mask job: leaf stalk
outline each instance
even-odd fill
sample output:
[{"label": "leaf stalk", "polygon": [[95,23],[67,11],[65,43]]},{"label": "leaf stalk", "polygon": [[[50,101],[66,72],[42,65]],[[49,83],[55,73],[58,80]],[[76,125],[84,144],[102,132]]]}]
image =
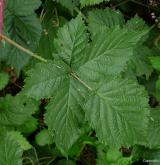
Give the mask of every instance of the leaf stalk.
[{"label": "leaf stalk", "polygon": [[88,89],[91,91],[93,91],[93,89],[82,80],[78,77],[75,73],[71,72],[71,75],[82,84]]},{"label": "leaf stalk", "polygon": [[47,60],[40,56],[34,53],[28,49],[25,48],[20,45],[6,36],[1,34],[0,33],[0,38],[5,41],[14,46],[25,53],[41,61],[46,62],[47,62]]}]

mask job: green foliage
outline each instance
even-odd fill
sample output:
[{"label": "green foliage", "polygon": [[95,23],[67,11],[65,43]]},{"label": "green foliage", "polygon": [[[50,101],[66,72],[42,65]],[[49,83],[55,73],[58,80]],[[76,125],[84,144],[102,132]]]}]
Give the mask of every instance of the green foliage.
[{"label": "green foliage", "polygon": [[37,111],[38,105],[35,101],[31,99],[27,99],[24,95],[18,95],[14,97],[10,95],[5,96],[7,97],[0,98],[0,123],[1,125],[14,126],[23,124],[28,118],[29,117],[36,111]]},{"label": "green foliage", "polygon": [[23,136],[23,134],[22,136],[20,132],[12,131],[7,133],[9,135],[7,136],[11,136],[9,137],[18,143],[16,144],[20,144],[18,145],[20,146],[22,150],[27,150],[32,148],[32,147],[29,143]]},{"label": "green foliage", "polygon": [[95,33],[99,33],[97,32],[102,31],[106,29],[107,27],[110,28],[117,26],[123,27],[122,26],[124,25],[125,21],[121,12],[120,14],[120,11],[116,10],[118,11],[113,11],[113,10],[109,8],[105,8],[107,9],[101,10],[99,9],[91,11],[88,14],[89,29],[93,34]]},{"label": "green foliage", "polygon": [[37,144],[41,146],[48,145],[53,143],[53,139],[50,134],[48,130],[46,129],[41,130],[38,134],[37,134],[35,139]]},{"label": "green foliage", "polygon": [[[127,146],[140,143],[141,145],[143,142],[146,134],[146,130],[147,118],[149,113],[147,103],[146,105],[147,99],[147,95],[144,90],[144,89],[139,86],[134,82],[130,80],[112,79],[107,78],[107,81],[99,86],[94,93],[89,96],[88,100],[85,106],[86,116],[88,120],[96,131],[98,137],[101,142],[109,145],[114,147]],[[137,131],[140,134],[136,134]],[[108,131],[109,133],[110,136],[108,136]]]},{"label": "green foliage", "polygon": [[156,57],[150,57],[151,62],[154,68],[160,71],[160,57],[158,56],[154,56]]},{"label": "green foliage", "polygon": [[73,0],[75,1],[71,0],[55,0],[67,9],[73,14],[73,12],[76,6],[78,6],[79,2],[79,0]]},{"label": "green foliage", "polygon": [[[3,35],[8,37],[8,39],[2,36],[2,40],[0,39],[0,100],[0,165],[15,165],[30,164],[47,165],[51,164],[60,165],[91,164],[104,165],[130,165],[135,161],[153,159],[159,160],[159,153],[160,145],[159,140],[160,124],[159,112],[160,108],[159,104],[160,98],[160,66],[159,49],[157,45],[159,42],[159,37],[158,30],[153,26],[150,28],[151,21],[145,20],[139,16],[144,14],[139,12],[138,7],[134,3],[126,2],[103,0],[49,0],[45,1],[37,0],[6,0],[5,5],[3,31]],[[27,54],[32,55],[34,57],[40,56],[39,60],[44,62],[38,62],[30,58]],[[135,11],[131,15],[133,7]],[[160,14],[157,9],[156,15]]]},{"label": "green foliage", "polygon": [[[119,78],[110,78],[110,75],[116,75],[123,71],[127,63],[132,57],[134,47],[144,33],[140,33],[129,31],[126,29],[113,28],[102,32],[94,37],[92,43],[91,42],[86,50],[85,46],[87,43],[87,35],[85,32],[85,27],[80,16],[63,27],[59,29],[56,42],[59,49],[58,50],[54,62],[50,62],[46,64],[38,63],[36,67],[28,72],[29,77],[26,80],[26,85],[24,89],[26,95],[37,99],[54,96],[47,107],[47,112],[45,116],[45,120],[49,128],[55,139],[56,144],[66,153],[75,142],[81,134],[81,128],[84,121],[83,108],[86,113],[86,117],[93,129],[95,129],[100,141],[106,144],[118,147],[122,145],[127,146],[142,142],[145,135],[148,111],[147,110],[147,96],[144,90],[138,86],[135,82],[128,80],[123,80]],[[83,97],[87,91],[80,83],[82,80],[90,86],[89,89],[94,88],[84,105]],[[79,82],[73,78],[78,77],[83,78]],[[134,122],[129,120],[132,118],[137,120]],[[108,136],[108,132],[110,132],[110,137]],[[110,38],[114,38],[113,42]],[[133,88],[133,91],[128,91]],[[136,119],[138,114],[139,119]]]},{"label": "green foliage", "polygon": [[98,156],[96,162],[97,165],[106,165],[104,164],[111,165],[131,165],[132,159],[132,157],[123,157],[121,153],[121,152],[116,149],[104,147],[103,145],[98,145],[97,148]]},{"label": "green foliage", "polygon": [[25,134],[30,134],[36,130],[38,126],[38,124],[37,119],[31,116],[26,120],[26,122],[22,124],[22,125],[18,127],[18,130]]},{"label": "green foliage", "polygon": [[22,165],[22,150],[18,144],[17,141],[13,140],[11,136],[9,134],[5,134],[1,137],[0,138],[0,164],[3,165]]},{"label": "green foliage", "polygon": [[52,54],[54,50],[53,38],[54,38],[57,32],[58,28],[65,24],[65,23],[67,20],[63,17],[57,17],[59,16],[54,14],[57,12],[57,8],[56,10],[55,5],[52,1],[46,1],[45,7],[44,9],[46,10],[45,15],[42,16],[42,26],[43,30],[39,43],[37,50],[38,54],[45,58],[50,59],[52,59]]},{"label": "green foliage", "polygon": [[144,20],[139,17],[140,16],[135,15],[133,18],[126,22],[128,23],[126,24],[127,26],[130,30],[141,31],[145,29],[146,29],[147,31],[148,27]]},{"label": "green foliage", "polygon": [[159,149],[160,147],[159,136],[160,138],[159,132],[159,128],[160,130],[159,125],[160,121],[159,117],[160,109],[158,108],[156,109],[151,109],[151,113],[150,111],[151,115],[149,124],[148,133],[148,140],[146,146],[147,146],[152,149],[154,148],[155,149]]},{"label": "green foliage", "polygon": [[[5,5],[4,23],[5,29],[10,37],[15,41],[22,45],[26,48],[28,48],[34,51],[35,50],[39,40],[41,33],[41,27],[40,22],[36,17],[36,15],[34,11],[36,9],[40,6],[40,0],[29,1],[23,0],[17,0],[9,1],[11,0],[6,0]],[[29,59],[29,56],[28,56],[24,53],[18,49],[14,47],[10,47],[8,53],[5,54],[5,58],[6,60],[9,65],[16,68],[17,73],[19,73],[22,68],[26,65]]]},{"label": "green foliage", "polygon": [[[147,79],[148,79],[151,74],[153,70],[152,66],[151,65],[149,60],[149,56],[151,56],[153,54],[152,49],[151,51],[148,47],[144,46],[137,46],[134,51],[134,53],[132,58],[128,65],[128,68],[126,69],[131,69],[132,71],[131,70],[132,74],[133,77],[133,75],[140,76],[145,75]],[[130,74],[129,71],[128,73]],[[127,75],[130,76],[132,75]]]}]

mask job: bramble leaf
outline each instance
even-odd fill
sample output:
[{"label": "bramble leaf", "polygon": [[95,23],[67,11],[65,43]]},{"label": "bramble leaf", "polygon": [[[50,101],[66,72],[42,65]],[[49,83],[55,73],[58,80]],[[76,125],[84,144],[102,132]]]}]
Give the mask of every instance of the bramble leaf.
[{"label": "bramble leaf", "polygon": [[148,79],[151,74],[153,70],[149,60],[149,55],[150,57],[153,53],[148,47],[144,46],[137,46],[134,51],[134,53],[131,60],[128,63],[128,68],[126,69],[126,73],[131,74],[127,71],[130,69],[132,70],[133,74],[128,76],[135,76],[133,75],[140,76],[145,75],[147,79]]},{"label": "bramble leaf", "polygon": [[[59,45],[60,49],[57,54],[55,58],[59,60],[50,61],[46,64],[40,63],[36,65],[35,69],[28,72],[29,77],[26,79],[26,83],[24,91],[27,96],[33,97],[37,99],[48,97],[53,97],[47,107],[47,112],[45,118],[45,122],[47,123],[48,127],[51,132],[55,137],[56,144],[63,150],[67,152],[69,149],[75,142],[81,134],[81,126],[83,122],[84,116],[83,112],[81,108],[81,104],[84,98],[83,97],[86,89],[71,76],[72,72],[71,67],[77,63],[78,56],[82,53],[85,48],[85,43],[87,43],[87,35],[85,32],[85,27],[81,17],[80,16],[70,22],[70,23],[59,29],[57,42]],[[63,120],[58,121],[62,118]]]},{"label": "bramble leaf", "polygon": [[136,144],[143,143],[145,137],[147,133],[147,127],[149,112],[149,106],[147,105],[148,99],[145,90],[132,80],[123,80],[119,78],[109,78],[102,84],[100,84],[98,88],[93,92],[91,94],[87,100],[84,108],[86,112],[86,117],[89,122],[96,132],[96,134],[100,141],[105,144],[113,147],[128,146]]},{"label": "bramble leaf", "polygon": [[79,62],[79,55],[83,53],[88,42],[88,38],[86,32],[86,28],[82,19],[79,15],[76,19],[72,20],[61,28],[58,31],[57,37],[58,37],[56,41],[58,52],[58,56],[62,59],[71,67],[77,63]]},{"label": "bramble leaf", "polygon": [[148,27],[144,20],[138,16],[136,14],[133,18],[128,21],[127,20],[126,27],[131,30],[140,31],[147,30],[148,28]]},{"label": "bramble leaf", "polygon": [[115,11],[109,8],[105,8],[107,9],[101,10],[99,9],[91,11],[88,14],[88,20],[89,24],[88,27],[91,33],[92,31],[92,34],[95,34],[106,29],[107,28],[112,28],[116,26],[122,27],[125,23],[125,21],[123,17],[123,16],[119,10]]},{"label": "bramble leaf", "polygon": [[62,83],[66,80],[68,72],[67,69],[62,67],[51,61],[47,62],[49,63],[40,63],[36,64],[35,68],[30,70],[28,73],[29,77],[25,79],[26,83],[26,84],[24,88],[24,91],[26,95],[34,98],[38,100],[39,99],[47,97],[46,98],[53,96],[56,91],[58,90]]},{"label": "bramble leaf", "polygon": [[95,85],[100,82],[104,80],[106,76],[111,75],[117,75],[124,71],[127,66],[127,62],[131,60],[134,52],[134,49],[137,43],[145,33],[145,30],[144,32],[140,32],[128,31],[128,29],[124,28],[123,29],[117,28],[111,28],[103,31],[95,35],[94,35],[92,43],[89,46],[84,55],[83,53],[79,58],[79,63],[75,66],[74,66],[76,71],[77,69],[77,73],[85,82],[89,83],[90,86]]},{"label": "bramble leaf", "polygon": [[64,81],[64,82],[61,86],[58,91],[54,96],[54,97],[51,101],[47,107],[47,112],[45,116],[45,120],[47,124],[49,129],[53,135],[56,143],[66,154],[68,151],[71,147],[76,141],[82,133],[82,132],[81,128],[84,120],[84,113],[81,107],[80,103],[82,102],[81,99],[80,89],[77,88],[76,80],[72,78],[69,79]]},{"label": "bramble leaf", "polygon": [[[24,91],[26,95],[37,99],[46,98],[51,98],[47,107],[47,111],[45,115],[45,121],[57,145],[63,153],[67,154],[69,150],[76,141],[80,135],[84,120],[84,114],[83,109],[85,110],[86,118],[92,126],[100,140],[106,144],[109,144],[113,146],[130,145],[137,143],[142,143],[146,133],[147,115],[148,102],[146,93],[136,82],[128,80],[123,80],[119,78],[115,79],[111,78],[120,74],[124,70],[127,65],[127,62],[131,60],[137,43],[146,32],[146,31],[137,32],[128,30],[127,28],[120,29],[119,27],[115,27],[107,29],[94,36],[91,42],[87,42],[88,36],[85,31],[85,27],[80,15],[63,27],[59,29],[56,44],[57,48],[55,56],[54,55],[55,60],[44,64],[40,63],[28,72],[28,77],[25,82]],[[89,89],[93,92],[89,98],[86,97]],[[136,122],[132,118],[136,119],[137,115],[139,116]],[[102,90],[106,93],[104,97],[101,94],[103,94]],[[98,91],[101,95],[96,95]],[[84,97],[87,103],[84,102]],[[125,131],[123,135],[122,130]],[[107,135],[109,131],[111,134]],[[119,137],[120,140],[115,139]],[[112,118],[108,118],[109,115]],[[112,128],[114,128],[112,133]]]}]

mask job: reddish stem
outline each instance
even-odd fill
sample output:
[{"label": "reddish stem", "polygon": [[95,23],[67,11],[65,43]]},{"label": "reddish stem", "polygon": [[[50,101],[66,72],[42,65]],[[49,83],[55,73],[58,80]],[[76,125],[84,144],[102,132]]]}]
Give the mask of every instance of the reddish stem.
[{"label": "reddish stem", "polygon": [[3,21],[3,17],[4,7],[4,0],[0,0],[0,34],[2,34]]}]

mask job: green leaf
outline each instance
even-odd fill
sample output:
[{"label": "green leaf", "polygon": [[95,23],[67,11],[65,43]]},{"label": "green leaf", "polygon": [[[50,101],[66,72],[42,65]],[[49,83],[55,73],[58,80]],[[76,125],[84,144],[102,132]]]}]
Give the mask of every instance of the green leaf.
[{"label": "green leaf", "polygon": [[141,31],[149,29],[148,28],[148,27],[144,20],[138,16],[136,14],[135,16],[128,21],[127,20],[126,26],[127,26],[129,30]]},{"label": "green leaf", "polygon": [[[140,32],[144,31],[148,32],[147,31],[149,32],[150,31],[149,27],[145,22],[143,19],[136,15],[128,21],[127,22],[125,26],[123,27],[128,28],[129,31],[133,31],[132,30],[136,32]],[[146,41],[149,36],[149,33],[146,33],[138,43],[137,45],[141,45]]]},{"label": "green leaf", "polygon": [[23,15],[27,16],[28,15],[33,14],[34,10],[38,8],[40,6],[41,2],[38,0],[29,1],[23,0],[15,0],[11,1],[7,0],[6,3],[7,10],[10,10],[11,13],[11,10],[14,14],[20,16],[25,16]]},{"label": "green leaf", "polygon": [[[39,19],[37,19],[36,15],[33,11],[38,8],[40,4],[40,0],[29,1],[21,0],[17,0],[9,1],[11,0],[6,0],[6,4],[4,18],[4,24],[6,28],[6,30],[9,34],[10,38],[17,42],[24,47],[30,49],[34,51],[40,38],[41,32],[41,27]],[[14,47],[10,47],[10,49],[6,55],[7,57],[7,63],[11,66],[16,68],[18,74],[25,64],[26,65],[30,57],[23,52]]]},{"label": "green leaf", "polygon": [[110,0],[81,0],[80,3],[81,1],[81,5],[82,7],[92,5],[98,4],[102,2],[107,1],[108,2]]},{"label": "green leaf", "polygon": [[7,136],[11,136],[9,137],[18,143],[16,144],[20,144],[18,145],[20,146],[22,150],[28,150],[32,148],[32,147],[24,136],[19,132],[15,131],[12,131],[7,133],[9,135]]},{"label": "green leaf", "polygon": [[148,133],[147,141],[146,146],[147,146],[152,149],[160,149],[160,140],[159,142],[160,134],[160,109],[158,108],[154,109],[151,109],[150,113]]},{"label": "green leaf", "polygon": [[112,28],[101,32],[93,37],[93,41],[92,42],[86,51],[84,55],[83,53],[79,58],[79,63],[75,66],[74,66],[77,73],[84,81],[88,83],[91,87],[104,80],[106,76],[111,75],[115,75],[119,74],[123,71],[124,71],[127,66],[127,62],[131,60],[133,56],[134,51],[133,53],[135,47],[137,43],[144,34],[143,32],[139,32],[129,31],[125,28],[121,29],[117,28]]},{"label": "green leaf", "polygon": [[122,14],[118,11],[119,10],[115,11],[109,8],[107,8],[103,10],[99,9],[91,11],[88,14],[89,30],[94,34],[104,30],[107,28],[111,28],[117,26],[122,27],[125,23],[125,21]]},{"label": "green leaf", "polygon": [[[105,30],[94,36],[93,41],[89,43],[87,43],[88,38],[86,33],[84,24],[80,16],[79,16],[70,22],[58,31],[58,39],[55,41],[58,46],[57,54],[54,56],[56,60],[45,63],[40,63],[28,72],[28,76],[25,82],[24,91],[26,95],[37,99],[46,98],[51,98],[49,103],[46,109],[45,120],[49,130],[54,137],[55,142],[59,149],[66,155],[70,149],[80,136],[82,132],[82,128],[84,120],[84,113],[82,109],[83,106],[85,107],[87,118],[94,129],[95,129],[100,141],[105,141],[105,144],[112,142],[112,146],[131,145],[135,143],[142,143],[146,129],[148,111],[146,107],[148,106],[147,101],[146,94],[144,90],[140,88],[137,84],[131,81],[118,79],[113,80],[108,77],[120,74],[125,69],[127,61],[131,60],[135,46],[140,39],[147,31],[141,32],[130,31],[126,28],[121,29],[116,27]],[[97,89],[101,91],[101,87],[105,90],[109,90],[107,94],[110,95],[102,100],[101,96],[91,95],[85,106],[84,103],[84,98],[88,92],[87,88],[93,90],[93,93],[97,93]],[[112,133],[114,137],[109,137],[107,133],[112,129],[112,123],[114,128]],[[95,114],[101,114],[102,120],[99,120],[99,116]],[[110,80],[105,84],[103,83],[106,79]],[[112,117],[108,122],[108,115]],[[103,105],[99,106],[99,100]],[[136,119],[137,120],[132,120],[132,116]],[[109,91],[113,91],[112,96]],[[102,121],[104,122],[103,127],[102,126]],[[121,132],[125,129],[125,133]],[[110,139],[114,139],[113,143]],[[113,108],[111,103],[114,103]],[[118,136],[120,140],[116,139]],[[107,98],[110,96],[111,99]],[[137,118],[137,113],[139,117]]]},{"label": "green leaf", "polygon": [[132,157],[123,157],[119,159],[118,162],[119,165],[131,165],[132,163]]},{"label": "green leaf", "polygon": [[100,165],[109,164],[109,162],[107,158],[107,155],[108,147],[104,146],[106,145],[99,144],[96,146],[97,152],[97,154],[96,165]]},{"label": "green leaf", "polygon": [[53,139],[48,130],[46,129],[41,130],[37,135],[36,134],[35,140],[38,145],[42,146],[49,145],[53,143]]},{"label": "green leaf", "polygon": [[82,109],[80,105],[81,101],[81,96],[80,92],[77,87],[76,82],[77,81],[72,78],[69,79],[64,81],[63,83],[56,94],[47,107],[47,112],[45,116],[45,120],[47,124],[49,129],[53,135],[55,141],[58,146],[62,150],[66,153],[68,152],[68,151],[80,136],[82,132],[81,128],[83,123],[84,118],[84,114]]},{"label": "green leaf", "polygon": [[122,155],[119,150],[118,152],[118,149],[114,149],[110,148],[108,151],[106,157],[107,155],[107,160],[111,162],[115,162],[122,157]]},{"label": "green leaf", "polygon": [[38,122],[37,119],[32,116],[30,117],[29,117],[27,121],[23,124],[17,128],[20,132],[27,134],[30,134],[36,130],[38,126]]},{"label": "green leaf", "polygon": [[8,84],[9,80],[9,75],[5,73],[0,73],[0,90],[1,90]]},{"label": "green leaf", "polygon": [[[78,61],[79,56],[85,48],[85,43],[87,43],[87,35],[85,32],[85,27],[81,17],[79,16],[73,20],[58,31],[58,37],[57,42],[61,48],[58,52],[56,57],[60,60],[50,61],[46,64],[40,63],[36,65],[35,69],[30,70],[28,73],[29,77],[26,79],[26,83],[24,91],[27,96],[33,97],[37,99],[48,97],[53,97],[47,107],[47,112],[45,118],[47,124],[49,129],[54,136],[57,146],[66,153],[79,137],[81,134],[81,127],[83,122],[84,116],[83,112],[81,108],[81,103],[83,103],[84,95],[86,91],[85,87],[84,87],[73,78],[71,76],[72,72],[71,69],[72,65],[75,65]],[[62,118],[63,120],[58,121]]]},{"label": "green leaf", "polygon": [[72,15],[74,10],[74,9],[77,5],[78,7],[79,1],[80,0],[55,0],[59,3],[71,12]]},{"label": "green leaf", "polygon": [[68,75],[68,73],[67,69],[62,67],[51,61],[48,61],[48,63],[40,63],[36,64],[35,68],[34,68],[29,71],[28,72],[29,77],[25,80],[26,83],[24,89],[24,93],[28,96],[32,97],[38,100],[39,99],[53,96],[55,92],[59,89],[61,85],[66,79]]},{"label": "green leaf", "polygon": [[12,96],[8,95],[5,97],[0,98],[0,124],[3,125],[14,126],[23,124],[28,118],[29,117],[38,109],[38,104],[34,100],[26,98],[26,97],[22,95]]},{"label": "green leaf", "polygon": [[108,148],[103,145],[98,145],[97,148],[98,152],[98,156],[96,160],[96,164],[99,165],[107,165],[105,164],[110,165],[130,165],[131,163],[132,157],[123,157],[121,151],[120,153],[119,149]]},{"label": "green leaf", "polygon": [[22,165],[22,150],[15,140],[12,139],[9,134],[4,134],[4,136],[0,138],[0,164],[3,165]]},{"label": "green leaf", "polygon": [[156,57],[150,57],[150,60],[152,64],[153,68],[158,69],[156,70],[160,71],[160,57],[158,56],[154,56]]},{"label": "green leaf", "polygon": [[84,108],[86,112],[86,117],[89,122],[96,132],[97,136],[102,143],[115,147],[126,146],[130,146],[134,144],[143,144],[144,139],[146,135],[148,119],[147,118],[149,114],[148,107],[148,100],[147,95],[144,89],[131,80],[122,80],[119,78],[115,78],[113,79],[107,79],[105,83],[99,85],[95,92],[91,93],[90,97],[87,100],[86,104]]},{"label": "green leaf", "polygon": [[139,46],[139,45],[135,48],[133,56],[131,60],[132,61],[129,61],[127,70],[126,71],[127,74],[129,69],[131,69],[133,72],[133,74],[128,76],[133,76],[135,74],[137,76],[147,75],[146,76],[147,80],[151,74],[153,70],[149,60],[149,55],[150,57],[153,53],[148,47],[144,46]]},{"label": "green leaf", "polygon": [[46,1],[44,6],[45,14],[43,17],[42,22],[43,33],[42,33],[39,44],[37,50],[38,54],[47,59],[53,59],[52,54],[54,50],[53,38],[54,39],[56,37],[57,31],[59,28],[60,27],[66,23],[68,21],[63,17],[59,16],[57,17],[55,13],[57,9],[55,7],[55,3],[52,1]]},{"label": "green leaf", "polygon": [[86,33],[86,28],[83,21],[81,16],[80,15],[75,19],[71,20],[68,24],[64,25],[63,27],[58,30],[58,34],[57,35],[58,39],[56,41],[58,52],[58,57],[64,61],[71,67],[73,66],[71,65],[76,65],[79,61],[79,55],[83,53],[85,49],[88,42],[88,37]]}]

